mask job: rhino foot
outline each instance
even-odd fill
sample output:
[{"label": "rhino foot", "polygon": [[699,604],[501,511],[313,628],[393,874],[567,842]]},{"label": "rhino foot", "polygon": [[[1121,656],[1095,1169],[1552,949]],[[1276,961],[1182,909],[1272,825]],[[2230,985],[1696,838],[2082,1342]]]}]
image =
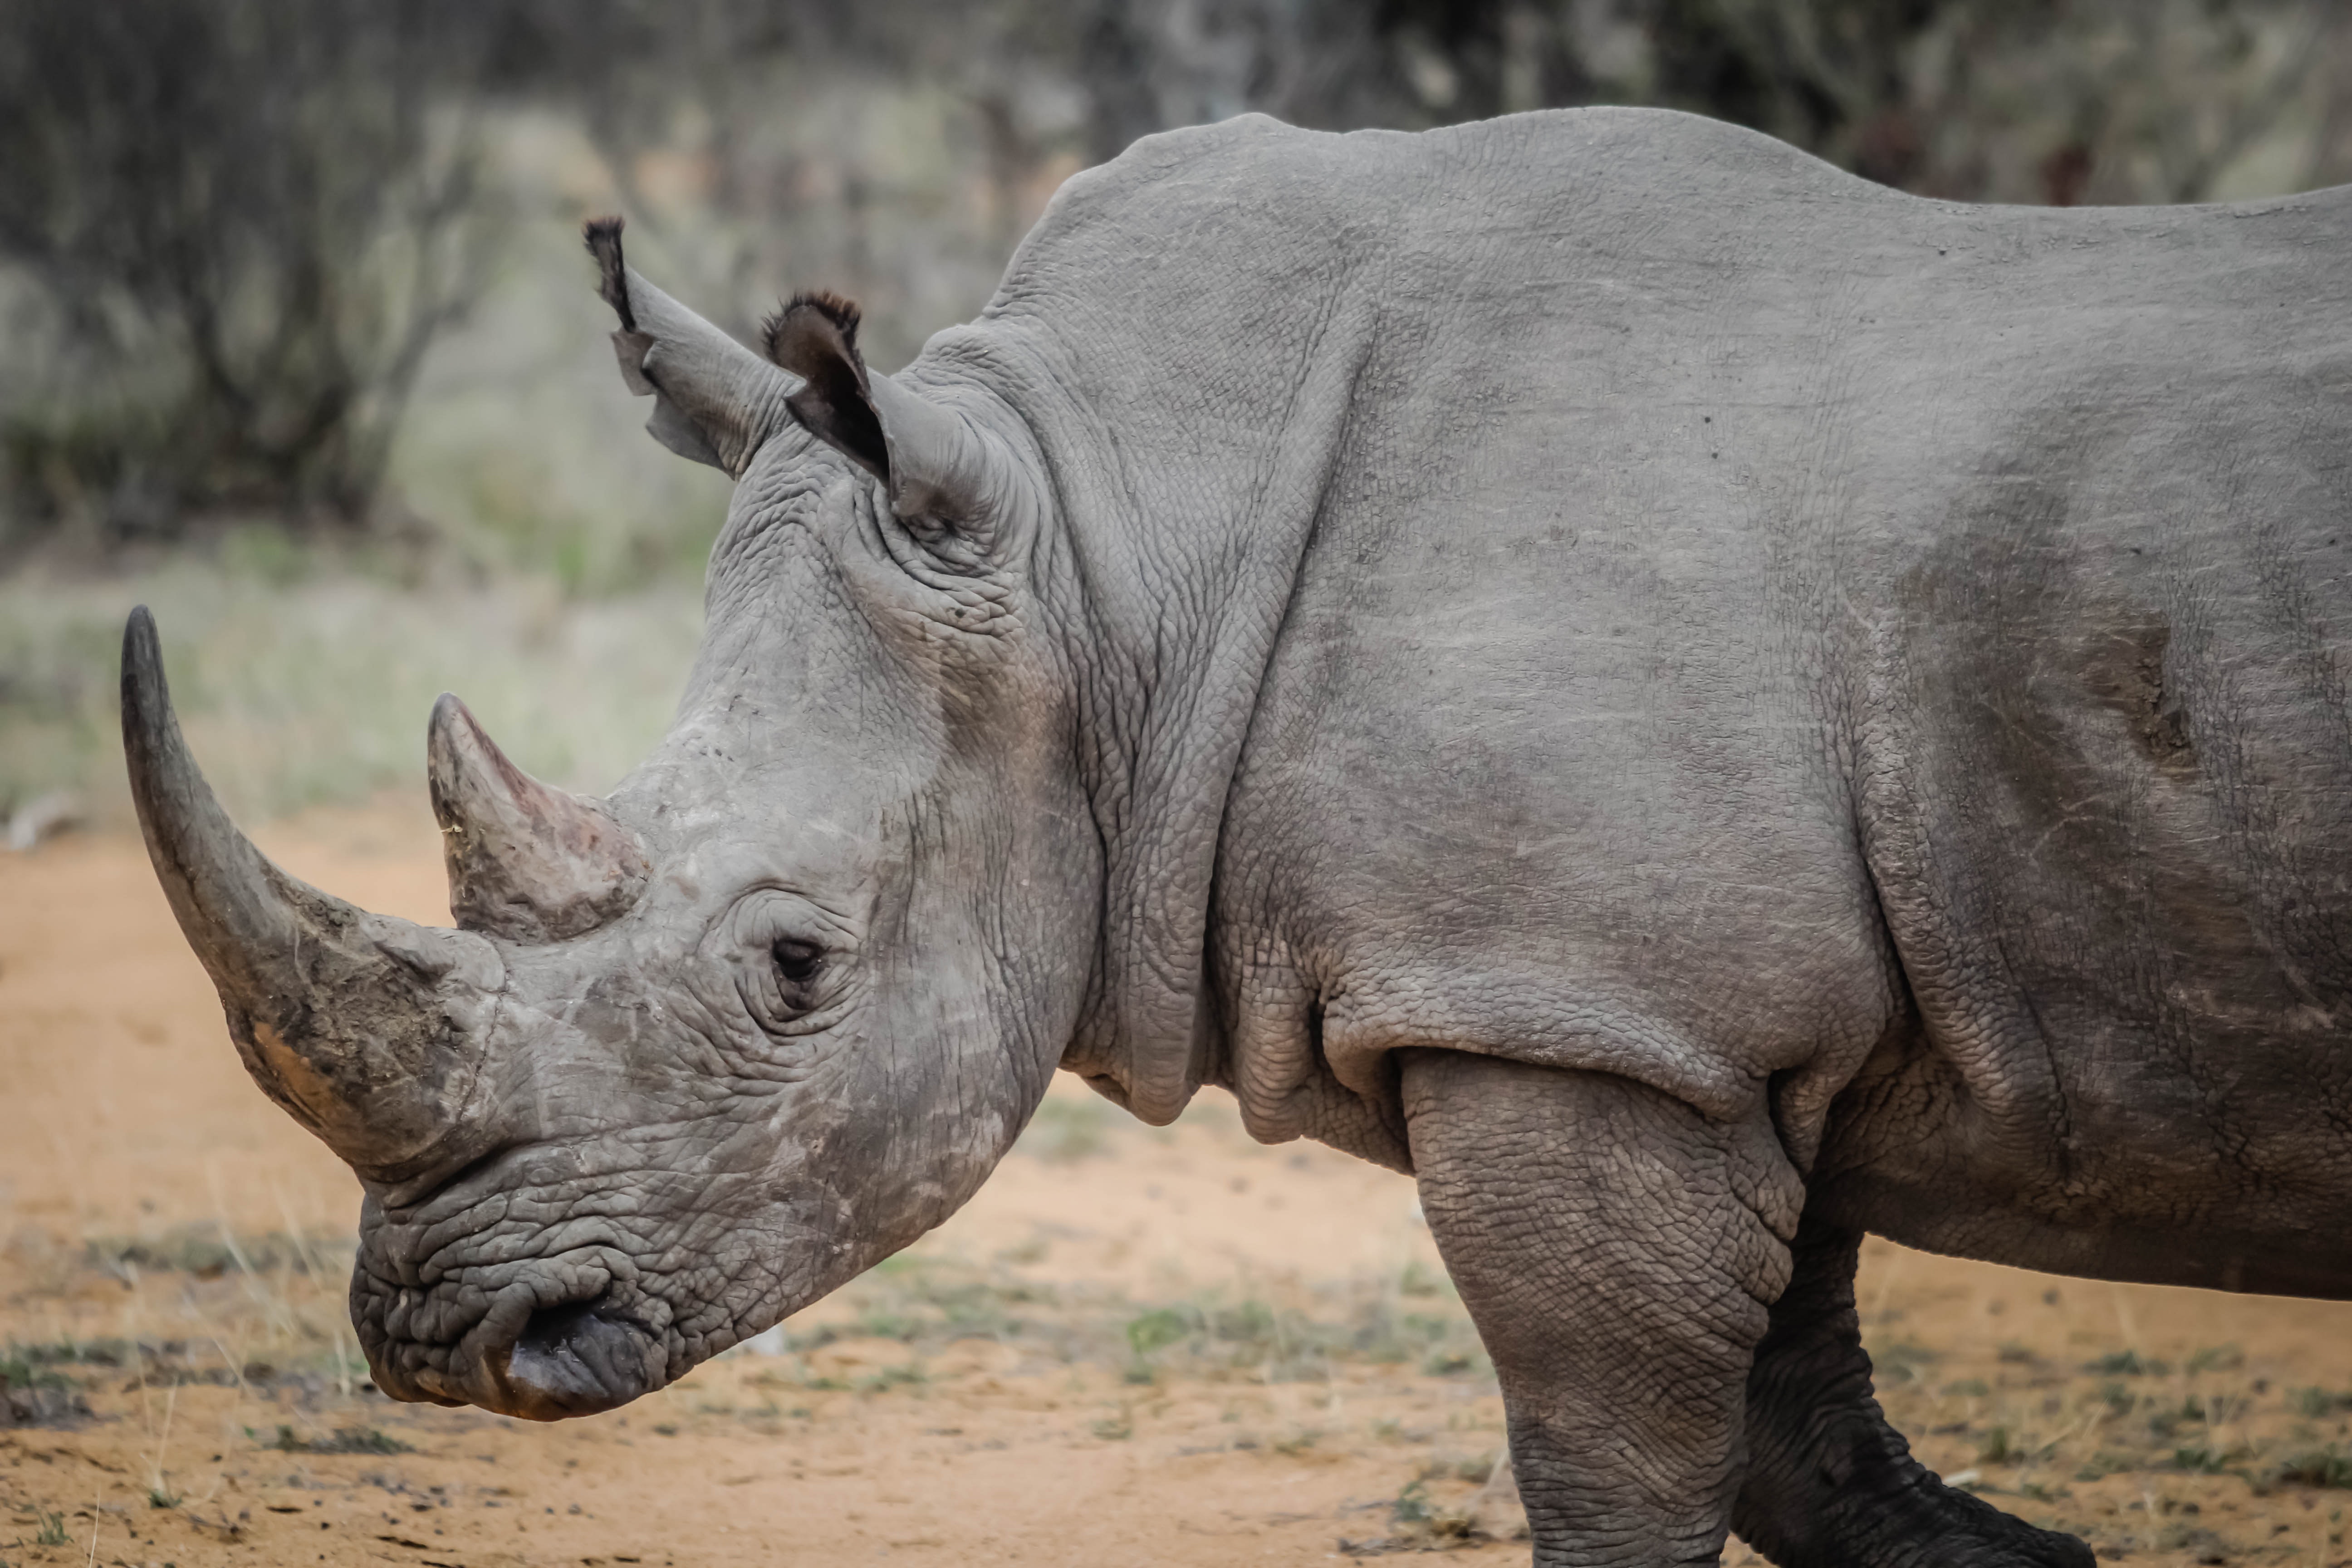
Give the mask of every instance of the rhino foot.
[{"label": "rhino foot", "polygon": [[[1807,1478],[1790,1477],[1780,1464],[1754,1465],[1733,1513],[1739,1536],[1782,1568],[2094,1568],[2095,1557],[2088,1545],[2071,1535],[2038,1529],[1964,1491],[1948,1488],[1905,1452],[1891,1454],[1879,1447],[1876,1461],[1860,1471],[1830,1460]],[[1858,1439],[1878,1448],[1872,1435],[1848,1429],[1824,1440]]]},{"label": "rhino foot", "polygon": [[1904,1438],[1890,1426],[1872,1393],[1870,1362],[1861,1344],[1853,1287],[1861,1236],[1808,1220],[1801,1224],[1792,1249],[1793,1276],[1776,1305],[1749,1376],[1746,1421],[1749,1464],[1733,1510],[1733,1527],[1742,1539],[1783,1568],[2095,1568],[2091,1548],[2070,1535],[2037,1529],[1963,1491],[1948,1487],[1913,1458]]}]

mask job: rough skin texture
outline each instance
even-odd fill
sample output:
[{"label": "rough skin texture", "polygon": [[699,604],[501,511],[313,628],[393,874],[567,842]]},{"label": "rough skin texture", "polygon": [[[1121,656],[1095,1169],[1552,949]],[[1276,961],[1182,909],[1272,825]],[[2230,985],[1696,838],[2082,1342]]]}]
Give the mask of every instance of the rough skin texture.
[{"label": "rough skin texture", "polygon": [[1659,1092],[1618,1076],[1553,1069],[1454,1052],[1414,1050],[1403,1060],[1402,1096],[1425,1211],[1448,1267],[1495,1362],[1507,1406],[1512,1456],[1539,1552],[1560,1561],[1598,1563],[1714,1563],[1721,1552],[1732,1498],[1742,1483],[1743,1391],[1752,1355],[1789,1275],[1788,1244],[1803,1193],[1766,1120],[1717,1124]]},{"label": "rough skin texture", "polygon": [[[2084,1564],[2080,1544],[2030,1530],[1924,1475],[1872,1401],[1850,1290],[1858,1235],[2098,1278],[2352,1295],[2352,189],[2230,207],[2054,211],[1963,207],[1885,192],[1757,135],[1666,112],[1591,110],[1407,135],[1313,135],[1253,118],[1148,140],[1060,192],[986,310],[892,377],[869,374],[845,332],[795,337],[808,382],[730,342],[625,267],[617,225],[592,235],[625,384],[654,400],[653,434],[739,481],[709,573],[709,628],[671,735],[600,810],[650,869],[628,907],[557,942],[524,877],[468,870],[539,922],[430,941],[270,879],[175,750],[152,645],[125,679],[135,789],[179,913],[236,1016],[272,1019],[255,1067],[369,1183],[353,1312],[385,1389],[548,1417],[610,1407],[772,1323],[945,1218],[984,1178],[1062,1066],[1155,1122],[1220,1082],[1260,1138],[1311,1137],[1411,1171],[1501,1373],[1540,1563],[1709,1561],[1733,1522],[1783,1564]],[[362,1052],[303,1009],[385,974]],[[331,934],[333,974],[291,979],[277,932]],[[478,1069],[433,1077],[414,1043],[448,1038]],[[499,805],[487,774],[445,793]]]},{"label": "rough skin texture", "polygon": [[1790,1279],[1774,1304],[1747,1381],[1747,1465],[1731,1519],[1741,1538],[1783,1568],[1923,1568],[2035,1563],[2040,1568],[2093,1568],[2092,1551],[2074,1538],[2030,1527],[1969,1494],[1948,1487],[1910,1456],[1907,1444],[1889,1427],[1872,1393],[1870,1362],[1862,1348],[1853,1289],[1861,1237],[1807,1215],[1791,1247]]}]

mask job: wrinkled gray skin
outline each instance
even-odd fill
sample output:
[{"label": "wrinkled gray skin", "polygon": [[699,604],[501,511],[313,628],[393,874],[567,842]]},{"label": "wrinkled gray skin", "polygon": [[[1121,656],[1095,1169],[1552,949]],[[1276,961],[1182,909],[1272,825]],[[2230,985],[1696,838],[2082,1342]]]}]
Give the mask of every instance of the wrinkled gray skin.
[{"label": "wrinkled gray skin", "polygon": [[1540,1563],[1712,1561],[1730,1525],[1782,1564],[2088,1563],[2079,1542],[2028,1529],[1925,1474],[1873,1403],[1851,1295],[1859,1236],[2085,1276],[2343,1297],[2352,1205],[2352,743],[2343,639],[2352,606],[2352,191],[2223,208],[2044,211],[1939,205],[1871,187],[1759,136],[1668,113],[1593,110],[1410,135],[1308,135],[1256,118],[1150,139],[1060,193],[982,317],[861,391],[854,361],[772,345],[806,383],[723,339],[608,257],[625,377],[658,395],[656,433],[740,480],[709,574],[709,632],[670,737],[605,803],[563,797],[517,774],[450,701],[432,734],[461,933],[370,917],[276,874],[217,815],[171,727],[149,624],[133,621],[125,678],[133,775],[160,869],[261,1082],[355,1164],[368,1186],[352,1309],[385,1391],[548,1417],[621,1404],[793,1310],[947,1217],[1004,1152],[1058,1064],[1155,1122],[1218,1082],[1263,1139],[1310,1136],[1418,1174],[1432,1225],[1498,1365]]}]

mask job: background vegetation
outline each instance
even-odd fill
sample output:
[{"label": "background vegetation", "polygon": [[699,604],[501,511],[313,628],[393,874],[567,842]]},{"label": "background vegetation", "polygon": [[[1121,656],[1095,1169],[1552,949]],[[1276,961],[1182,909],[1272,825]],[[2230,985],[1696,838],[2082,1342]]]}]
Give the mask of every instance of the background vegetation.
[{"label": "background vegetation", "polygon": [[792,288],[823,284],[859,296],[884,369],[983,303],[1009,252],[1063,178],[1145,133],[1256,108],[1314,127],[1421,127],[1540,106],[1661,103],[1753,124],[1874,180],[1944,198],[2065,204],[2233,199],[2352,180],[2352,7],[2329,0],[16,0],[0,11],[0,298],[12,373],[0,386],[0,817],[67,789],[100,817],[121,810],[111,734],[114,637],[131,602],[154,602],[197,742],[236,810],[266,813],[414,781],[430,695],[458,684],[529,767],[583,787],[605,786],[657,732],[697,631],[698,566],[725,508],[725,485],[635,434],[642,408],[620,391],[574,236],[583,216],[625,210],[638,264],[738,331]]}]

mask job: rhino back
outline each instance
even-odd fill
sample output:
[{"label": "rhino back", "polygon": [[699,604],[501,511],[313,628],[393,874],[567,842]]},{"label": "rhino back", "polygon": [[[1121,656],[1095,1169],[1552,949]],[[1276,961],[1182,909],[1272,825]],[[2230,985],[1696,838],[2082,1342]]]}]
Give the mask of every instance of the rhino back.
[{"label": "rhino back", "polygon": [[2116,1237],[2136,1226],[2254,1224],[2280,1236],[2343,1215],[2341,985],[2351,763],[2339,682],[2347,346],[2347,203],[2337,194],[2250,207],[2060,213],[1958,206],[1891,195],[1746,133],[1656,115],[1566,115],[1475,129],[1395,221],[1375,326],[1254,715],[1223,831],[1216,943],[1234,1082],[1261,1131],[1311,1133],[1399,1159],[1386,1051],[1427,1043],[1630,1073],[1726,1115],[1769,1097],[1801,1164],[1830,1136],[1820,1184],[1874,1224],[1968,1250],[2071,1247],[2053,1266],[2130,1271]]}]

